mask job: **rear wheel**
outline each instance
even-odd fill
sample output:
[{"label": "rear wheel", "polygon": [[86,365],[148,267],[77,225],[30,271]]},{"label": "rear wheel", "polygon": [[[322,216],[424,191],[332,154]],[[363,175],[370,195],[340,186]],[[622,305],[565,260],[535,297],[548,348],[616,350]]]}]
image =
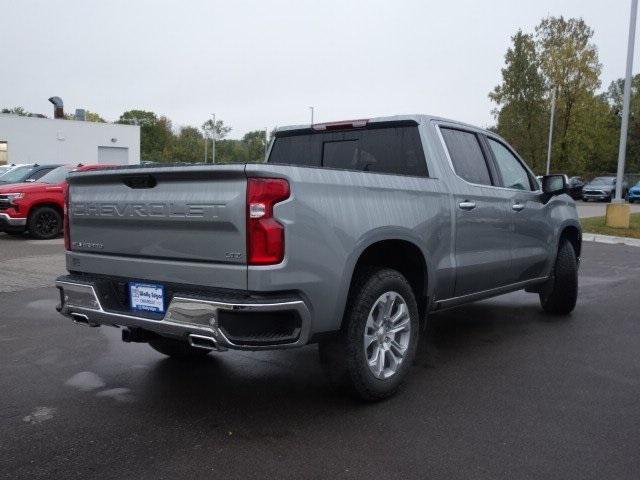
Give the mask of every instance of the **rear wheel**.
[{"label": "rear wheel", "polygon": [[543,308],[547,313],[562,315],[569,314],[575,307],[577,299],[578,289],[578,272],[576,255],[572,245],[568,240],[563,240],[559,248],[554,267],[550,278],[543,287],[540,293],[540,301]]},{"label": "rear wheel", "polygon": [[408,373],[415,356],[419,328],[417,304],[410,284],[399,272],[389,269],[371,269],[358,276],[350,294],[341,332],[337,338],[320,344],[319,348],[321,361],[326,372],[333,382],[346,387],[362,399],[370,401],[383,399],[395,393]]},{"label": "rear wheel", "polygon": [[206,357],[211,350],[193,347],[186,342],[168,338],[161,337],[150,340],[148,343],[153,349],[163,354],[173,358],[183,359],[198,358]]},{"label": "rear wheel", "polygon": [[60,235],[62,228],[62,217],[58,211],[51,207],[39,207],[34,210],[28,218],[27,227],[31,236],[36,239],[53,239]]}]

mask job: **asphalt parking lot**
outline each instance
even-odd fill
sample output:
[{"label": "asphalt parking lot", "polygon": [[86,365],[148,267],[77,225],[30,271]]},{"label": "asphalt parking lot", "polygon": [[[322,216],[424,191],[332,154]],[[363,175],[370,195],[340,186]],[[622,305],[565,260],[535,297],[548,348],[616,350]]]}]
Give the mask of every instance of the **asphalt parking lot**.
[{"label": "asphalt parking lot", "polygon": [[424,336],[411,376],[400,394],[385,402],[366,406],[331,390],[318,367],[316,346],[286,352],[214,354],[198,363],[171,362],[145,345],[121,343],[119,330],[108,328],[92,329],[72,324],[55,313],[57,294],[50,282],[64,269],[62,240],[39,242],[0,236],[0,393],[0,478],[156,478],[318,478],[565,479],[638,478],[640,467],[640,277],[640,248],[585,242],[578,307],[569,319],[548,318],[541,312],[536,296],[520,292],[432,316],[429,338]]}]

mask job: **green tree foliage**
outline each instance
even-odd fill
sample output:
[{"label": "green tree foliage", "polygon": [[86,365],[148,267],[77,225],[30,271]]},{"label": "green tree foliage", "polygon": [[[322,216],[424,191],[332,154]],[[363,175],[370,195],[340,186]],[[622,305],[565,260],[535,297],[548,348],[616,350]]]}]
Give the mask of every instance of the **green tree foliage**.
[{"label": "green tree foliage", "polygon": [[44,115],[35,114],[27,111],[22,107],[20,106],[15,106],[17,107],[9,108],[1,108],[0,113],[17,115],[20,116],[32,117],[35,116],[46,118]]},{"label": "green tree foliage", "polygon": [[195,127],[188,126],[181,128],[178,134],[174,139],[168,153],[170,158],[165,160],[175,162],[181,162],[194,163],[203,161],[204,143],[204,138],[201,132]]},{"label": "green tree foliage", "polygon": [[216,140],[222,140],[231,132],[232,128],[224,125],[224,122],[221,120],[217,120],[214,125],[213,119],[210,119],[202,124],[202,129],[210,135],[214,132]]},{"label": "green tree foliage", "polygon": [[511,143],[536,171],[540,171],[544,168],[545,156],[544,142],[545,138],[545,121],[548,111],[546,103],[546,91],[545,82],[540,70],[540,64],[536,50],[536,46],[532,36],[519,30],[512,38],[513,46],[508,49],[505,58],[506,67],[502,69],[503,82],[492,91],[488,96],[500,107],[494,111],[497,121],[496,130],[505,137],[509,139]]},{"label": "green tree foliage", "polygon": [[146,161],[168,162],[173,161],[171,157],[172,147],[175,137],[170,120],[163,116],[158,117],[154,112],[139,110],[130,110],[123,113],[116,123],[139,125],[141,130],[141,160]]},{"label": "green tree foliage", "polygon": [[584,135],[594,134],[589,107],[598,105],[593,99],[600,84],[599,78],[601,70],[596,46],[592,43],[593,31],[582,19],[570,19],[566,20],[562,17],[549,17],[542,20],[535,31],[541,70],[550,89],[555,89],[557,93],[555,133],[556,141],[552,151],[555,159],[554,166],[558,169],[565,171],[570,168],[584,169],[589,159],[589,153],[583,148],[588,142]]},{"label": "green tree foliage", "polygon": [[[627,152],[627,169],[630,171],[640,172],[640,74],[636,74],[632,79],[631,88],[631,95]],[[621,122],[623,95],[624,83],[624,79],[619,79],[612,82],[602,97],[610,106],[613,116],[613,126],[618,136]],[[615,148],[619,148],[617,142]]]},{"label": "green tree foliage", "polygon": [[[552,170],[572,174],[615,171],[621,88],[621,81],[613,84],[605,94],[599,94],[601,67],[596,46],[592,43],[593,31],[582,19],[565,19],[561,17],[549,17],[542,20],[532,36],[519,31],[512,38],[513,43],[505,56],[505,67],[502,71],[502,82],[488,96],[498,105],[494,112],[497,121],[495,130],[510,142],[537,172],[542,173],[545,167],[552,89],[557,95],[552,153]],[[636,101],[638,113],[640,122],[640,102]],[[640,86],[640,78],[636,87],[636,96]]]},{"label": "green tree foliage", "polygon": [[227,139],[216,142],[216,163],[259,163],[264,161],[266,144],[265,139],[265,130],[257,130],[248,133],[240,140],[231,140]]},{"label": "green tree foliage", "polygon": [[100,123],[106,123],[105,119],[103,118],[97,113],[89,111],[86,111],[86,121]]}]

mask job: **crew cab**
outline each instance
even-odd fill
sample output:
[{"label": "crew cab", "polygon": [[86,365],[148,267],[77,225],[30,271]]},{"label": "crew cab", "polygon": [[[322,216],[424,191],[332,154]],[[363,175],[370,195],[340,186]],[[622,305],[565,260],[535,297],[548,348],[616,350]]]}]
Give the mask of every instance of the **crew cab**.
[{"label": "crew cab", "polygon": [[318,342],[321,362],[332,379],[368,401],[387,397],[397,390],[414,360],[418,338],[432,312],[521,289],[538,294],[544,311],[564,316],[573,310],[577,300],[581,230],[574,201],[568,195],[565,175],[544,176],[540,185],[518,154],[495,133],[455,121],[430,116],[412,115],[278,128],[264,163],[227,165],[147,166],[74,173],[69,176],[66,258],[69,274],[58,279],[60,313],[83,325],[121,327],[124,342],[144,342],[170,357],[200,357],[212,351],[296,348]]},{"label": "crew cab", "polygon": [[50,239],[59,236],[62,231],[63,223],[64,200],[66,188],[66,176],[72,171],[84,171],[104,167],[104,165],[79,165],[77,166],[62,166],[54,167],[43,176],[38,178],[38,181],[0,185],[0,231],[12,235],[20,235],[26,231],[35,239]]}]

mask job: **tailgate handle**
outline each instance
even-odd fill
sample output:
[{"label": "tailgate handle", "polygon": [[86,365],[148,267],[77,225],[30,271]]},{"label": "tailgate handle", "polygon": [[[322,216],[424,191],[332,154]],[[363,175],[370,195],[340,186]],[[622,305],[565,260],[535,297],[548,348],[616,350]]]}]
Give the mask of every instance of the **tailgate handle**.
[{"label": "tailgate handle", "polygon": [[126,176],[122,178],[123,183],[129,187],[133,189],[143,189],[154,188],[157,183],[156,179],[150,174],[143,175],[138,175]]}]

